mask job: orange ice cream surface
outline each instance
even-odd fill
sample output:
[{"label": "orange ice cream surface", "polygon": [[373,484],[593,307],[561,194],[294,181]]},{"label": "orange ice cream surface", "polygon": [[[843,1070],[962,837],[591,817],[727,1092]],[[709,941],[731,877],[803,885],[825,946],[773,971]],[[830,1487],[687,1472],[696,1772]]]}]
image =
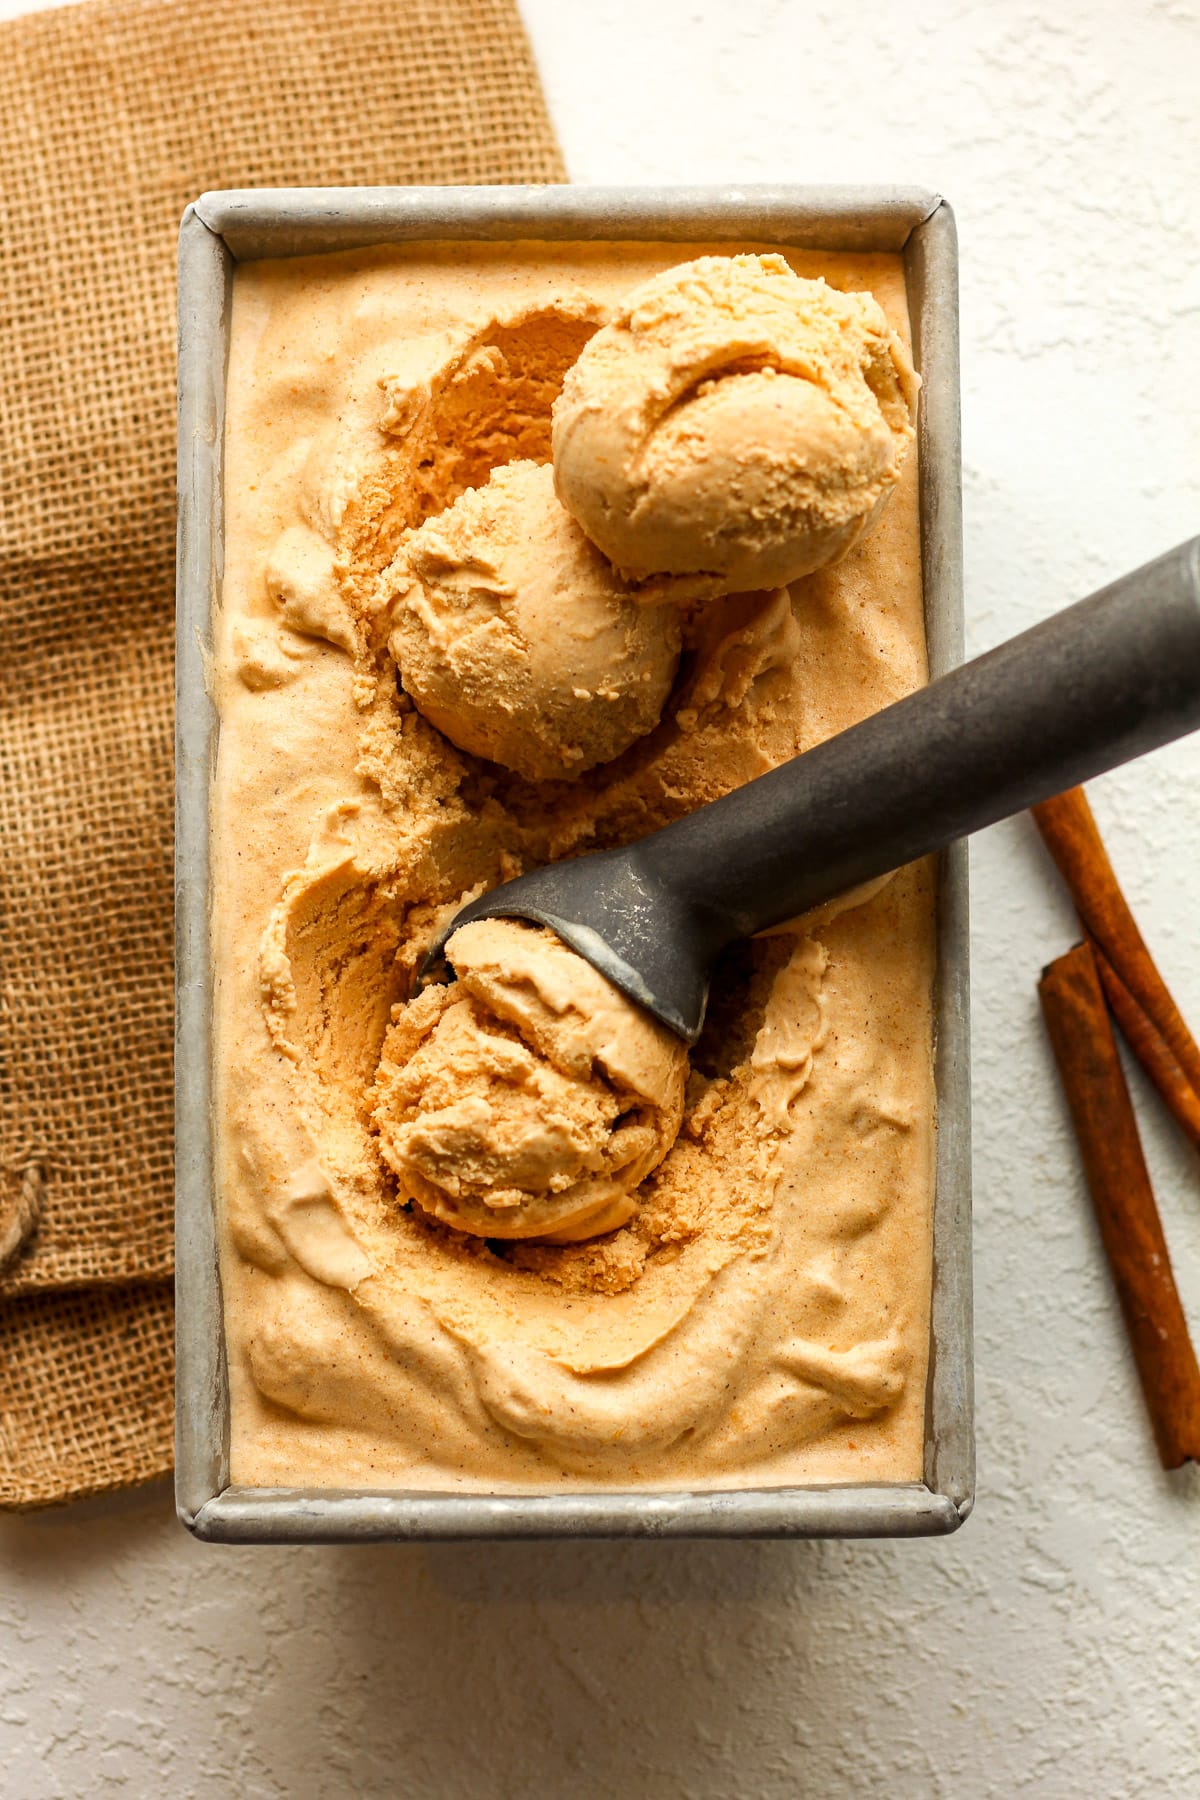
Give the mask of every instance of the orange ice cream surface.
[{"label": "orange ice cream surface", "polygon": [[[434,937],[466,900],[525,869],[639,838],[909,692],[926,678],[908,317],[899,257],[763,251],[752,245],[422,245],[238,266],[227,395],[225,571],[215,622],[213,689],[221,725],[211,813],[218,1197],[235,1483],[503,1492],[919,1481],[922,1471],[931,1271],[933,902],[924,865],[722,958],[703,1035],[690,1053],[545,930],[503,920],[464,928],[450,942],[454,983],[418,991],[415,972]],[[641,432],[643,357],[674,419]],[[713,354],[677,396],[678,355]],[[650,498],[625,508],[638,458]],[[784,393],[773,436],[761,422]]]}]

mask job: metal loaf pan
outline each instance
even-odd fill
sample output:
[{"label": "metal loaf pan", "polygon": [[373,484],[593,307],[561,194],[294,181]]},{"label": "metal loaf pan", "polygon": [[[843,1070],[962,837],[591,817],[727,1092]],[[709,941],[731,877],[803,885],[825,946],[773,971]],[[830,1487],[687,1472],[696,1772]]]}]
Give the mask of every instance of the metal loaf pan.
[{"label": "metal loaf pan", "polygon": [[229,1415],[213,1175],[209,905],[209,800],[219,724],[206,687],[206,661],[222,575],[222,450],[232,274],[236,262],[419,240],[637,240],[769,243],[800,248],[904,252],[922,394],[919,425],[922,562],[931,670],[940,675],[962,659],[962,587],[956,235],[951,209],[937,194],[909,188],[759,187],[604,189],[546,187],[247,190],[206,194],[186,210],[179,249],[179,486],[177,652],[177,1462],[176,1489],[179,1516],[199,1538],[218,1541],[356,1541],[434,1538],[918,1536],[952,1532],[968,1514],[973,1500],[967,856],[961,844],[940,858],[936,1015],[937,1153],[931,1353],[923,1483],[704,1492],[605,1491],[561,1496],[237,1488],[229,1481]]}]

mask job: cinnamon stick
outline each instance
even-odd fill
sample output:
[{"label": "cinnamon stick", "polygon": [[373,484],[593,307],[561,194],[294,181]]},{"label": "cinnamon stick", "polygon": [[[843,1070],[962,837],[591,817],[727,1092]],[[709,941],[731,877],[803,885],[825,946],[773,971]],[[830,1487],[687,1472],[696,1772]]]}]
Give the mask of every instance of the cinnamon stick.
[{"label": "cinnamon stick", "polygon": [[1192,1087],[1165,1039],[1134,997],[1097,943],[1089,938],[1106,999],[1130,1047],[1157,1087],[1166,1105],[1191,1141],[1200,1149],[1200,1096]]},{"label": "cinnamon stick", "polygon": [[[1121,891],[1083,789],[1077,787],[1031,808],[1045,843],[1068,886],[1083,926],[1121,987],[1110,990],[1113,1009],[1132,1047],[1180,1123],[1194,1136],[1194,1122],[1200,1115],[1200,1050],[1161,977]],[[1140,1009],[1144,1022],[1135,1019],[1134,1008]]]},{"label": "cinnamon stick", "polygon": [[1200,1459],[1200,1371],[1177,1290],[1092,947],[1084,942],[1044,969],[1038,993],[1069,1106],[1095,1211],[1164,1469]]}]

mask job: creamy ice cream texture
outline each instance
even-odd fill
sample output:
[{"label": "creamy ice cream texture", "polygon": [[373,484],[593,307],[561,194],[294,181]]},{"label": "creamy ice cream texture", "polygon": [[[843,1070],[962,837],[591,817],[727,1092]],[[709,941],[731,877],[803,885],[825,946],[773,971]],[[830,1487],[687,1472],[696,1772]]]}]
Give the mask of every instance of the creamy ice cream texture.
[{"label": "creamy ice cream texture", "polygon": [[799,277],[780,254],[701,258],[660,274],[634,291],[612,320],[590,340],[566,376],[554,408],[553,455],[557,493],[592,540],[629,579],[688,578],[677,587],[706,595],[773,587],[795,580],[844,555],[871,525],[896,483],[910,442],[917,383],[906,347],[874,298]]},{"label": "creamy ice cream texture", "polygon": [[408,695],[453,744],[537,780],[581,773],[615,757],[656,725],[676,672],[680,648],[680,621],[671,607],[642,605],[557,501],[550,467],[521,459],[496,469],[484,485],[468,491],[407,538],[386,578],[395,595],[390,647]]},{"label": "creamy ice cream texture", "polygon": [[397,1175],[401,1194],[449,1226],[485,1237],[572,1241],[617,1229],[637,1211],[636,1188],[669,1150],[681,1122],[687,1061],[684,1045],[548,931],[507,919],[472,923],[454,934],[446,951],[457,978],[453,985],[427,989],[399,1012],[384,1044],[372,1110],[385,1159]]},{"label": "creamy ice cream texture", "polygon": [[[781,256],[704,257],[666,272],[635,290],[617,316],[585,345],[554,404],[553,468],[523,459],[500,466],[407,538],[389,573],[395,597],[390,646],[414,704],[457,746],[537,780],[578,773],[616,757],[656,724],[677,666],[681,631],[671,600],[778,586],[843,555],[873,522],[896,481],[910,440],[917,382],[906,349],[871,295],[850,295],[796,275]],[[618,570],[643,583],[658,578],[657,605],[630,585]],[[284,598],[295,612],[303,606],[303,581],[294,579]]]},{"label": "creamy ice cream texture", "polygon": [[[481,1489],[919,1479],[922,1458],[932,1182],[931,897],[924,870],[904,871],[872,899],[728,953],[689,1069],[626,1002],[579,995],[562,946],[519,924],[458,937],[454,985],[416,996],[415,971],[431,939],[468,898],[527,867],[640,837],[905,693],[925,677],[913,458],[875,526],[843,559],[791,587],[712,598],[685,619],[685,650],[653,726],[612,759],[533,778],[452,739],[416,707],[397,630],[398,567],[417,538],[454,535],[466,498],[528,479],[548,494],[552,405],[589,338],[682,255],[679,246],[465,246],[375,252],[238,268],[228,392],[226,569],[216,630],[214,692],[222,721],[213,808],[217,1152],[234,1481]],[[899,258],[789,256],[801,276],[876,295],[896,333],[907,331]],[[527,583],[496,555],[485,605],[515,615]],[[459,605],[434,584],[433,628]],[[529,684],[521,704],[537,716],[548,690]]]}]

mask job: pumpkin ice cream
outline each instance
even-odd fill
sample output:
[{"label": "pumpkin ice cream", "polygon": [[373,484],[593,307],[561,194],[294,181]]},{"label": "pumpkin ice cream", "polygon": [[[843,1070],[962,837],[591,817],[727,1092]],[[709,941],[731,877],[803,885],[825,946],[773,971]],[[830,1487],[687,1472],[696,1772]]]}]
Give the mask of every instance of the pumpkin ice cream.
[{"label": "pumpkin ice cream", "polygon": [[[480,922],[451,939],[452,984],[418,990],[424,952],[467,899],[530,867],[639,838],[903,695],[926,679],[914,454],[908,454],[907,311],[899,256],[756,252],[754,245],[416,245],[237,267],[227,396],[225,569],[216,620],[213,689],[221,726],[211,815],[218,1179],[234,1483],[502,1492],[920,1480],[931,1273],[933,906],[924,867],[723,957],[703,1035],[690,1053],[547,932],[514,922]],[[567,512],[553,492],[552,419],[569,421],[604,331],[625,332],[631,294],[670,294],[679,263],[707,269],[705,292],[749,280],[738,253],[770,287],[827,282],[813,331],[841,317],[867,398],[829,419],[845,512],[812,510],[811,529],[719,532],[718,489],[704,497],[709,541],[678,581],[638,585],[675,557],[618,557],[559,469]],[[713,444],[746,433],[749,493],[758,468],[743,398],[794,381],[778,344],[727,372],[729,394],[687,393]],[[821,568],[782,586],[804,532]],[[660,489],[685,525],[689,494],[670,481]],[[795,447],[807,394],[779,428]]]},{"label": "pumpkin ice cream", "polygon": [[567,376],[554,409],[554,465],[559,496],[591,538],[630,580],[683,576],[697,595],[773,587],[795,580],[844,555],[871,526],[898,479],[912,435],[917,383],[907,349],[874,298],[799,277],[781,255],[698,258],[635,289],[613,319],[592,338]]},{"label": "pumpkin ice cream", "polygon": [[384,1159],[397,1175],[400,1193],[446,1224],[475,1235],[563,1242],[600,1235],[625,1224],[637,1209],[636,1188],[671,1148],[681,1122],[688,1056],[681,1042],[548,931],[514,921],[494,920],[465,925],[450,941],[446,954],[457,979],[451,986],[428,988],[398,1012],[384,1044],[372,1108]]},{"label": "pumpkin ice cream", "polygon": [[496,470],[484,486],[468,491],[407,538],[384,581],[394,594],[390,646],[406,691],[420,711],[457,746],[538,780],[579,773],[617,756],[656,725],[677,669],[681,626],[673,607],[642,605],[558,502],[550,467],[519,459]]}]

